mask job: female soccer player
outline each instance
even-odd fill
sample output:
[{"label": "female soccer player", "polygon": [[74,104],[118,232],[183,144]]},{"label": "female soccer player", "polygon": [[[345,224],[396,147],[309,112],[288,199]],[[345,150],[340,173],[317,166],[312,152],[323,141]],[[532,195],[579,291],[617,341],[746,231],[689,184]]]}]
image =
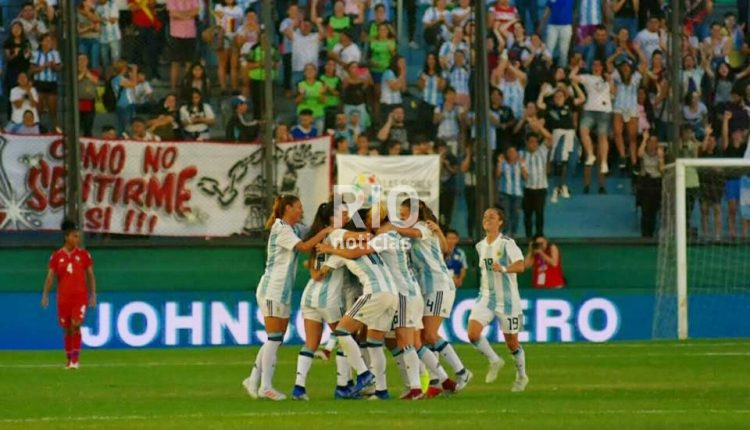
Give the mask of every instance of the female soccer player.
[{"label": "female soccer player", "polygon": [[395,347],[392,351],[407,384],[408,390],[400,398],[404,400],[417,400],[423,397],[420,381],[420,360],[415,348],[415,337],[422,326],[421,320],[424,303],[416,280],[409,266],[408,245],[404,244],[405,239],[396,230],[395,226],[389,222],[385,208],[381,207],[377,216],[372,209],[368,215],[368,227],[377,235],[371,240],[386,249],[379,254],[384,262],[386,267],[391,273],[398,288],[398,306],[394,320],[395,339],[396,343]]},{"label": "female soccer player", "polygon": [[481,275],[480,293],[469,315],[468,337],[472,344],[488,359],[490,364],[486,382],[490,383],[495,381],[498,373],[504,364],[503,360],[495,353],[482,333],[483,328],[492,322],[497,316],[507,345],[516,363],[517,372],[516,379],[512,387],[513,392],[523,391],[530,380],[525,371],[525,353],[518,340],[518,334],[522,327],[523,317],[520,297],[518,290],[516,275],[524,271],[524,258],[521,251],[511,238],[501,235],[500,231],[504,222],[504,213],[495,207],[485,210],[482,221],[486,236],[476,247],[479,257],[479,264]]},{"label": "female soccer player", "polygon": [[[289,322],[292,289],[295,282],[298,252],[309,252],[332,231],[331,227],[323,228],[314,236],[303,242],[299,237],[301,233],[298,223],[303,219],[303,207],[299,197],[291,195],[281,195],[276,197],[272,211],[266,223],[266,228],[270,230],[265,271],[257,288],[256,299],[263,315],[267,339],[259,351],[250,376],[242,382],[251,398],[263,397],[273,400],[282,400],[287,397],[272,387],[272,380],[275,368],[277,351],[281,344]],[[260,391],[257,390],[260,382]]]},{"label": "female soccer player", "polygon": [[[337,248],[327,244],[322,244],[317,247],[319,252],[333,255],[324,265],[324,272],[345,266],[362,284],[363,294],[347,312],[338,325],[335,332],[341,347],[350,365],[357,373],[357,381],[350,391],[349,396],[353,398],[358,396],[375,382],[376,393],[370,398],[384,400],[389,398],[386,380],[386,363],[383,345],[386,333],[390,330],[398,302],[398,290],[391,274],[382,259],[380,253],[385,251],[383,245],[375,242],[365,244],[361,243],[354,247],[347,243],[347,247]],[[367,341],[372,373],[366,366],[358,345],[352,335],[363,327],[367,325]]]},{"label": "female soccer player", "polygon": [[[327,259],[327,255],[313,251],[307,265],[311,273],[311,277],[302,294],[301,307],[305,330],[305,343],[298,356],[296,380],[292,395],[294,400],[309,400],[306,391],[306,379],[313,360],[313,353],[319,346],[323,331],[323,322],[328,323],[333,332],[346,309],[342,290],[347,270],[342,268],[331,271],[326,277],[321,270]],[[330,201],[320,205],[307,237],[313,237],[320,231],[334,223],[334,205]],[[336,356],[337,377],[336,398],[348,398],[348,386],[351,370],[342,352]],[[367,233],[352,232],[342,229],[335,229],[325,238],[324,243],[336,246],[350,240],[354,243],[368,240],[371,235]],[[349,221],[346,212],[341,210],[340,215],[343,224]]]},{"label": "female soccer player", "polygon": [[[84,319],[87,305],[92,308],[96,306],[96,284],[93,269],[93,260],[88,251],[79,248],[81,234],[73,222],[66,221],[61,225],[64,233],[64,243],[62,248],[52,254],[48,264],[48,270],[42,293],[41,306],[46,309],[49,303],[49,293],[52,287],[54,277],[57,277],[58,289],[57,295],[58,321],[64,332],[64,347],[67,359],[66,369],[78,369],[81,344],[81,336],[80,327]],[[87,278],[89,290],[87,290]]]},{"label": "female soccer player", "polygon": [[[471,372],[465,368],[452,346],[438,335],[438,331],[444,319],[450,317],[455,297],[455,286],[443,258],[443,249],[447,249],[447,243],[434,215],[424,202],[420,200],[415,205],[417,209],[417,221],[413,227],[396,229],[400,234],[411,239],[412,244],[411,251],[412,260],[416,270],[424,299],[422,341],[430,349],[441,356],[449,363],[456,373],[457,381],[454,387],[451,380],[443,381],[443,388],[450,391],[461,391],[473,376]],[[412,200],[408,199],[401,203],[400,220],[407,220],[412,214]],[[423,360],[428,351],[420,351],[420,356]],[[425,362],[428,368],[435,367]]]}]

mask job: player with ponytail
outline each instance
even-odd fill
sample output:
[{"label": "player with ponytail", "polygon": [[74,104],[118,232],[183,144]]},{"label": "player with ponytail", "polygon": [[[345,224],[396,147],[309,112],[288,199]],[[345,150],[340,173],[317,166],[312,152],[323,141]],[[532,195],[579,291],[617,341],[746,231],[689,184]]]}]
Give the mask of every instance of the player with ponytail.
[{"label": "player with ponytail", "polygon": [[268,339],[263,345],[258,353],[250,376],[243,381],[243,385],[252,398],[262,397],[274,400],[284,400],[286,396],[273,388],[272,381],[276,363],[277,351],[281,344],[289,322],[291,303],[292,289],[295,283],[298,252],[311,252],[332,230],[331,226],[324,228],[303,242],[300,238],[302,234],[300,224],[304,214],[302,203],[298,197],[293,195],[281,195],[276,197],[272,211],[265,227],[270,230],[265,270],[256,291],[256,299],[263,316]]}]

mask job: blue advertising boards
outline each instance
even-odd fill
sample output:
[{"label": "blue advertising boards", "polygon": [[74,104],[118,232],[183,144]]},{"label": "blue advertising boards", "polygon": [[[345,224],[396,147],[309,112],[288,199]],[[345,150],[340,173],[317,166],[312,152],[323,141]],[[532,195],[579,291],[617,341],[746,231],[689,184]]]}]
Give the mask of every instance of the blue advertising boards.
[{"label": "blue advertising boards", "polygon": [[[100,293],[98,306],[88,311],[83,329],[83,344],[90,348],[192,347],[209,346],[256,345],[265,341],[262,319],[252,291],[242,292],[135,292]],[[523,291],[524,329],[520,334],[522,342],[566,342],[581,341],[596,342],[651,339],[655,300],[653,294],[620,292],[616,290],[599,291],[574,289],[549,291]],[[1,293],[0,298],[0,349],[8,350],[27,349],[54,349],[62,346],[62,335],[56,321],[56,304],[53,299],[46,311],[40,308],[40,295],[35,293]],[[715,312],[696,312],[691,315],[691,337],[735,337],[750,336],[750,323],[743,312],[726,312],[718,325]],[[477,290],[458,290],[452,318],[444,323],[441,332],[444,338],[458,342],[467,342],[467,321]],[[690,308],[699,309],[703,299],[727,309],[750,309],[750,294],[730,296],[691,297]],[[295,305],[286,339],[287,343],[301,343],[305,337],[301,314]],[[491,341],[503,341],[495,323],[486,330]],[[293,305],[299,303],[299,291],[293,299]]]}]

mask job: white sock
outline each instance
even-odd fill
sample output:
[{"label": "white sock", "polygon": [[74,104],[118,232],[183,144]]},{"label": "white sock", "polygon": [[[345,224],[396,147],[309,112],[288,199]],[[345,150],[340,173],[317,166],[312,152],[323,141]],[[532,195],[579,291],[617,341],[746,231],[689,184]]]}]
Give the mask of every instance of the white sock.
[{"label": "white sock", "polygon": [[525,367],[525,353],[522,347],[519,346],[518,350],[511,352],[516,364],[517,374],[518,377],[527,377]]},{"label": "white sock", "polygon": [[440,384],[448,378],[447,374],[440,364],[436,355],[428,347],[422,346],[419,351],[419,356],[420,360],[424,363],[430,375],[431,380],[437,380]]},{"label": "white sock", "polygon": [[266,390],[272,388],[272,381],[275,369],[277,358],[277,353],[278,349],[281,345],[283,336],[279,335],[278,340],[271,340],[271,336],[265,344],[263,348],[262,358],[261,387],[262,390]]},{"label": "white sock", "polygon": [[444,358],[457,374],[462,373],[466,370],[465,369],[460,359],[451,345],[445,340],[442,340],[435,344],[433,350],[438,353]]},{"label": "white sock", "polygon": [[337,341],[337,337],[335,336],[330,336],[330,337],[324,348],[326,350],[330,352],[336,347]]},{"label": "white sock", "polygon": [[407,376],[408,386],[412,389],[421,389],[420,375],[419,371],[420,361],[415,349],[411,346],[404,349],[402,356]]},{"label": "white sock", "polygon": [[404,355],[402,350],[398,348],[394,348],[391,352],[396,363],[401,377],[404,384],[407,388],[409,386],[409,382],[408,375],[406,369],[406,365],[404,359]]},{"label": "white sock", "polygon": [[364,361],[357,342],[352,338],[351,334],[344,332],[341,333],[337,332],[337,336],[339,339],[339,345],[344,353],[350,366],[356,371],[357,375],[359,375],[367,371],[368,369]]},{"label": "white sock", "polygon": [[372,368],[371,367],[371,358],[369,355],[369,351],[367,346],[367,342],[359,344],[360,354],[361,354],[365,364],[368,369]]},{"label": "white sock", "polygon": [[337,351],[336,356],[337,386],[342,387],[346,387],[351,379],[351,368],[348,362],[346,357],[342,351]]},{"label": "white sock", "polygon": [[472,343],[477,350],[484,356],[488,359],[490,363],[495,363],[501,361],[500,357],[497,354],[492,348],[489,343],[485,337],[481,337],[478,341]]},{"label": "white sock", "polygon": [[311,367],[313,360],[313,352],[307,348],[303,347],[298,356],[297,365],[296,380],[295,385],[302,387],[306,387],[306,381],[307,375]]},{"label": "white sock", "polygon": [[386,375],[386,360],[383,345],[383,343],[378,341],[368,341],[368,350],[371,362],[371,372],[375,375],[376,390],[381,391],[387,390]]},{"label": "white sock", "polygon": [[428,371],[423,361],[420,360],[419,363],[419,371],[420,375]]},{"label": "white sock", "polygon": [[262,357],[265,343],[259,350],[256,356],[254,364],[251,370],[250,379],[252,384],[257,387],[259,384],[262,372]]}]

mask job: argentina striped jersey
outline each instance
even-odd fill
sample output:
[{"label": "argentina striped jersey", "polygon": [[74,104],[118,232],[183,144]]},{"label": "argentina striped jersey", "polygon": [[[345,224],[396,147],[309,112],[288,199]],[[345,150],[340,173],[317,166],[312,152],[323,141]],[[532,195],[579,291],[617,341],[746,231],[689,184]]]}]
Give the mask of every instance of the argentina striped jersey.
[{"label": "argentina striped jersey", "polygon": [[489,308],[505,315],[514,315],[522,312],[521,300],[519,295],[516,274],[496,272],[492,270],[493,263],[497,263],[507,268],[512,264],[523,259],[523,254],[513,239],[501,235],[496,238],[493,243],[487,243],[487,237],[476,245],[476,249],[479,256],[479,265],[481,278],[479,295],[478,300],[486,300]]},{"label": "argentina striped jersey", "polygon": [[391,231],[377,235],[371,242],[372,244],[384,243],[387,249],[379,253],[392,276],[397,286],[399,294],[408,297],[416,297],[419,293],[419,286],[409,266],[409,260],[408,251],[404,244],[405,242],[403,237],[395,231]]},{"label": "argentina striped jersey", "polygon": [[291,301],[292,290],[295,283],[298,253],[294,248],[301,240],[297,231],[281,219],[276,219],[271,229],[267,249],[266,267],[257,289],[256,296],[259,302],[263,300],[271,300],[289,305]]},{"label": "argentina striped jersey", "polygon": [[421,234],[421,238],[411,240],[412,246],[411,252],[413,265],[415,266],[418,281],[423,295],[429,294],[435,291],[455,290],[455,286],[446,265],[440,245],[439,240],[429,229],[424,221],[419,221],[412,227],[419,230]]}]

